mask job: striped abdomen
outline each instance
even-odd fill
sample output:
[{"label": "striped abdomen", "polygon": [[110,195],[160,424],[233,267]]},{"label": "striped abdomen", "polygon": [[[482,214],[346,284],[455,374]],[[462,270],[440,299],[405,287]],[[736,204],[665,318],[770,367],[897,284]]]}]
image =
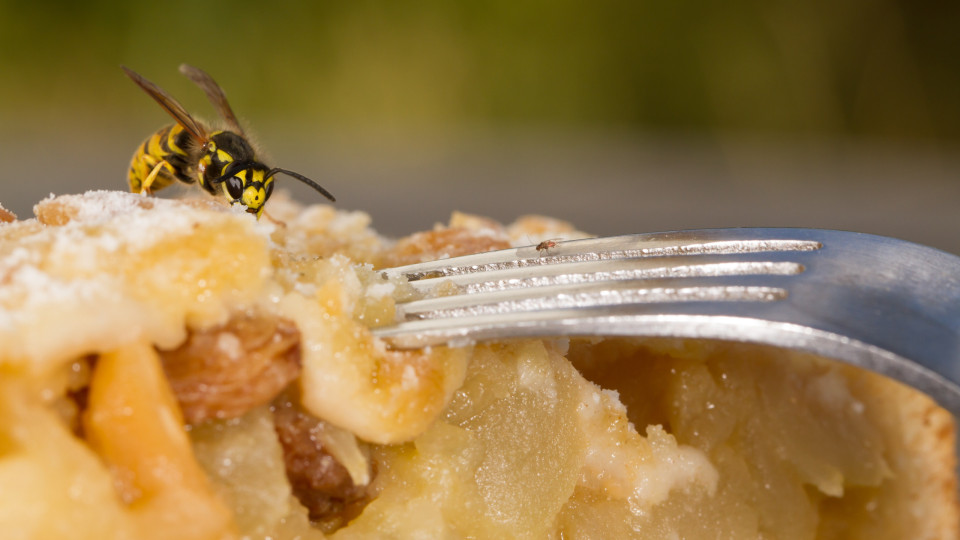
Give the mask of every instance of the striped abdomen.
[{"label": "striped abdomen", "polygon": [[189,134],[178,123],[163,128],[153,134],[140,145],[132,158],[128,175],[130,191],[140,193],[143,181],[161,161],[166,161],[170,166],[163,166],[150,188],[152,192],[168,186],[176,180],[190,184],[196,181],[196,166],[200,150]]}]

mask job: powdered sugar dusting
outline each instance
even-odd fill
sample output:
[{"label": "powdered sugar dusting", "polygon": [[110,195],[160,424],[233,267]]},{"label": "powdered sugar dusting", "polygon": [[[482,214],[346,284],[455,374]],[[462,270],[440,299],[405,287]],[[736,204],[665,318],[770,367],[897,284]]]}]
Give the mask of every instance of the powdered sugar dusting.
[{"label": "powdered sugar dusting", "polygon": [[[210,218],[209,209],[227,215],[236,214],[251,230],[255,229],[255,222],[245,212],[231,212],[229,207],[197,200],[185,201],[150,198],[127,192],[101,190],[87,192],[81,195],[67,195],[45,200],[35,206],[34,210],[41,222],[49,223],[44,217],[52,214],[57,221],[51,224],[66,226],[67,230],[58,232],[58,241],[65,247],[75,240],[78,235],[89,241],[93,238],[98,248],[107,251],[115,251],[122,246],[131,249],[148,247],[160,239],[173,235],[188,234],[191,230]],[[266,237],[272,229],[262,227],[258,232]]]},{"label": "powdered sugar dusting", "polygon": [[166,202],[161,199],[148,200],[142,195],[119,191],[98,190],[86,192],[82,195],[67,195],[45,199],[38,206],[57,200],[61,204],[69,206],[74,213],[74,220],[90,223],[101,222],[112,219],[116,216],[142,210],[158,204],[162,205]]},{"label": "powdered sugar dusting", "polygon": [[[0,342],[9,344],[0,356],[0,363],[45,358],[51,363],[65,355],[82,354],[131,332],[136,333],[149,328],[153,342],[173,344],[183,332],[183,316],[216,317],[221,304],[193,301],[217,287],[238,291],[229,284],[233,278],[250,284],[252,290],[241,294],[252,295],[270,267],[265,248],[267,231],[255,227],[255,220],[247,213],[235,215],[222,206],[198,201],[165,200],[116,191],[93,191],[83,194],[48,198],[35,205],[36,220],[21,221],[0,229]],[[211,238],[211,242],[183,243],[199,233]],[[206,257],[219,257],[221,264],[206,264]],[[225,303],[235,293],[218,293]],[[58,332],[55,340],[46,332]],[[153,250],[162,242],[162,251]],[[32,367],[42,369],[38,362]]]}]

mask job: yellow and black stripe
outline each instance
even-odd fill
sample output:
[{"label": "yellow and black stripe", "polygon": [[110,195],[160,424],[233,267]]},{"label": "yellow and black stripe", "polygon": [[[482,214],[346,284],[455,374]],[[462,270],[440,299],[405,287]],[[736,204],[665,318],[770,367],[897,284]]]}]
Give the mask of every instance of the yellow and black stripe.
[{"label": "yellow and black stripe", "polygon": [[158,190],[168,186],[175,181],[179,181],[190,184],[196,182],[196,174],[194,169],[199,151],[188,134],[178,123],[161,129],[146,139],[138,148],[131,161],[128,178],[131,191],[137,193],[141,191],[143,182],[151,172],[160,162],[164,161],[169,165],[162,167],[149,189]]}]

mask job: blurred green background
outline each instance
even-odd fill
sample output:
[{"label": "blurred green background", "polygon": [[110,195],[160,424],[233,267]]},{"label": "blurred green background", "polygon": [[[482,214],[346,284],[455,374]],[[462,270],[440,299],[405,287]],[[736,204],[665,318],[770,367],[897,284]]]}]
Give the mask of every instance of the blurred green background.
[{"label": "blurred green background", "polygon": [[[480,1],[224,2],[53,2],[0,0],[0,203],[25,218],[45,195],[108,188],[123,189],[130,155],[142,139],[171,119],[119,71],[125,64],[167,90],[200,118],[215,119],[202,93],[176,71],[182,61],[204,68],[217,79],[274,164],[314,177],[338,197],[339,207],[368,211],[380,231],[396,236],[446,220],[453,209],[509,220],[528,212],[565,218],[598,235],[723,226],[804,226],[849,229],[901,237],[960,254],[960,2],[913,2],[905,0],[781,1]],[[320,203],[320,197],[291,180],[281,179],[298,200]]]}]

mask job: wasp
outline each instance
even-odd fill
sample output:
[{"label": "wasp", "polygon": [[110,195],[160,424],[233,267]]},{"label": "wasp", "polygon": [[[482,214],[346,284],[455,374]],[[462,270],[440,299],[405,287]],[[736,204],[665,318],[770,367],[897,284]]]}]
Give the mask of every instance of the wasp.
[{"label": "wasp", "polygon": [[222,196],[232,205],[242,205],[259,219],[265,204],[273,192],[275,175],[282,173],[303,182],[331,201],[336,200],[327,190],[312,180],[298,173],[280,168],[270,168],[259,160],[231,108],[223,91],[210,75],[198,68],[184,64],[179,67],[180,72],[201,88],[223,119],[227,129],[212,130],[193,118],[173,97],[154,84],[128,68],[121,66],[125,73],[172,117],[177,123],[162,128],[145,140],[136,151],[131,161],[128,178],[131,191],[148,194],[168,186],[176,181],[188,184],[198,183],[201,188],[215,196]]}]

